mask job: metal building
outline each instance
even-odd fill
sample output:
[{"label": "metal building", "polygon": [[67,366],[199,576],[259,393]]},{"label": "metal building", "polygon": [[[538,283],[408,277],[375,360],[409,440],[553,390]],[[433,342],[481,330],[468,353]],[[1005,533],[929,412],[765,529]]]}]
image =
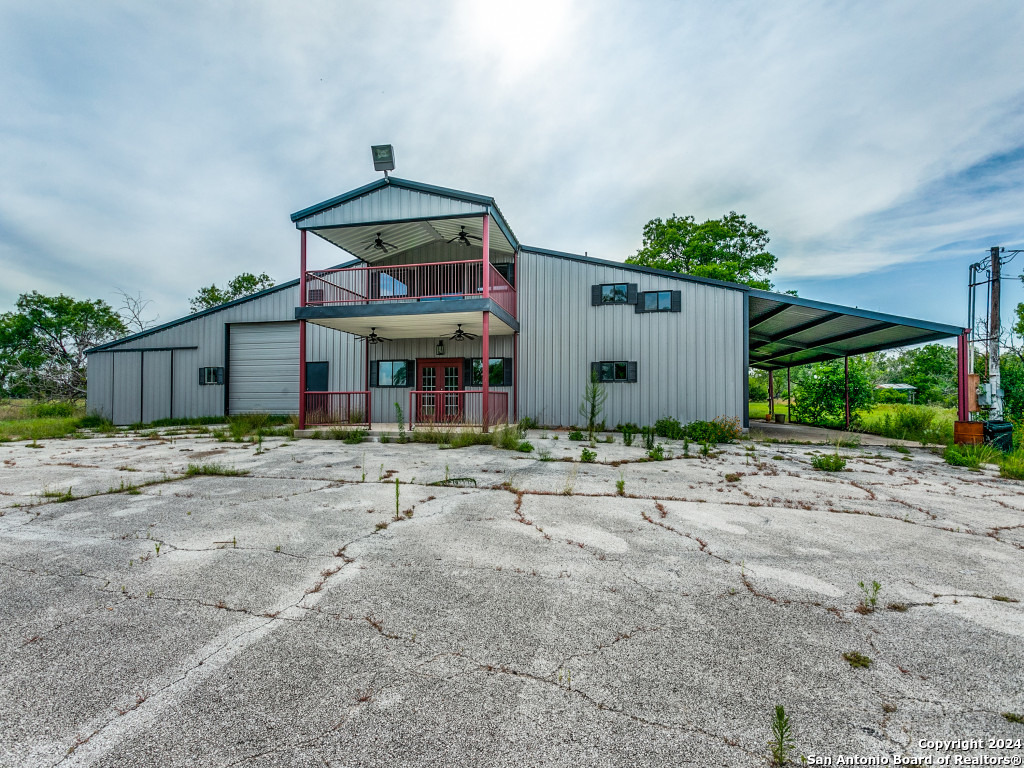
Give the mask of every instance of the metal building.
[{"label": "metal building", "polygon": [[[582,392],[593,373],[606,385],[605,422],[648,424],[665,415],[685,422],[722,416],[746,420],[747,366],[770,369],[960,335],[960,328],[820,303],[727,283],[521,245],[492,198],[389,177],[291,215],[300,235],[299,279],[89,351],[87,408],[123,424],[167,418],[227,415],[248,412],[297,413],[303,425],[362,424],[396,421],[396,403],[411,424],[436,421],[486,425],[528,416],[547,426],[576,424]],[[357,258],[327,270],[306,265],[306,241],[310,232]]]}]

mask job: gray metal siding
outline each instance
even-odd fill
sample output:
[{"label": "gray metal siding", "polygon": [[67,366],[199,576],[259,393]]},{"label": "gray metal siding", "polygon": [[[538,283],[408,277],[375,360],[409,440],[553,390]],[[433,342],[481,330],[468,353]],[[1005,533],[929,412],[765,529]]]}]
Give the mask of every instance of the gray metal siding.
[{"label": "gray metal siding", "polygon": [[172,351],[149,351],[143,353],[142,384],[142,421],[147,423],[160,419],[166,419],[171,417],[172,384],[171,379],[171,359]]},{"label": "gray metal siding", "polygon": [[113,354],[113,407],[112,418],[115,424],[132,424],[142,420],[141,378],[142,374],[142,352],[137,352]]},{"label": "gray metal siding", "polygon": [[485,206],[419,191],[388,186],[302,219],[297,224],[304,228],[312,228],[360,224],[371,222],[422,219],[458,215],[481,215],[487,210]]},{"label": "gray metal siding", "polygon": [[230,414],[245,413],[297,413],[299,401],[299,322],[283,323],[235,324],[230,329],[230,365],[227,378],[229,389],[229,410]]},{"label": "gray metal siding", "polygon": [[108,419],[112,419],[113,413],[113,383],[114,379],[112,367],[114,355],[108,352],[89,355],[87,359],[87,392],[86,405],[87,413],[100,415]]},{"label": "gray metal siding", "polygon": [[[743,292],[554,257],[523,251],[519,257],[520,385],[520,415],[533,417],[543,424],[564,425],[579,423],[578,407],[594,361],[611,360],[637,361],[638,382],[606,384],[608,395],[603,417],[609,426],[628,421],[649,425],[662,416],[673,416],[684,422],[721,416],[742,417],[745,404],[742,399],[742,382],[746,374],[743,351]],[[682,312],[636,313],[631,305],[591,306],[591,287],[594,283],[637,282],[640,290],[680,290]]]}]

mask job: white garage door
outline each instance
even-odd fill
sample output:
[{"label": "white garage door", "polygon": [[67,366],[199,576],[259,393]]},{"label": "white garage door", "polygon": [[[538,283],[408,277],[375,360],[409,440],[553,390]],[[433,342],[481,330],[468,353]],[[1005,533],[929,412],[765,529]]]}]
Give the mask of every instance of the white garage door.
[{"label": "white garage door", "polygon": [[281,414],[297,413],[299,393],[299,340],[298,323],[255,323],[251,324],[231,324],[229,333],[230,357],[228,376],[229,398],[229,410],[231,414],[254,412]]}]

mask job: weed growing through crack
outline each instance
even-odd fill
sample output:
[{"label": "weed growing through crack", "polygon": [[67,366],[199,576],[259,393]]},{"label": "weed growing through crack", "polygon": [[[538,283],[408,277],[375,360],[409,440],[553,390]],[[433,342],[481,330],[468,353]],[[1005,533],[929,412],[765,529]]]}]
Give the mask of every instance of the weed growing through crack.
[{"label": "weed growing through crack", "polygon": [[1001,716],[1009,722],[1024,725],[1024,715],[1016,713],[1010,712],[1003,712]]},{"label": "weed growing through crack", "polygon": [[566,669],[562,670],[560,669],[558,673],[558,681],[559,685],[565,684],[567,688],[571,689],[572,685],[572,677],[570,669]]},{"label": "weed growing through crack", "polygon": [[407,440],[405,428],[405,421],[403,411],[400,403],[395,402],[394,405],[398,430],[398,442],[404,444]]},{"label": "weed growing through crack", "polygon": [[593,451],[586,447],[583,447],[581,454],[581,461],[585,463],[593,463],[597,457],[597,453]]},{"label": "weed growing through crack", "polygon": [[654,461],[661,461],[665,459],[664,446],[659,443],[648,451],[648,457]]},{"label": "weed growing through crack", "polygon": [[725,474],[725,478],[726,482],[730,483],[734,483],[739,482],[743,474],[739,472],[734,472]]},{"label": "weed growing through crack", "polygon": [[829,472],[839,472],[846,468],[846,459],[837,453],[831,454],[819,454],[812,457],[811,462],[811,466],[817,470]]},{"label": "weed growing through crack", "polygon": [[842,655],[843,659],[847,661],[852,668],[860,668],[869,669],[873,661],[867,656],[856,651],[845,653]]},{"label": "weed growing through crack", "polygon": [[619,496],[624,496],[625,487],[624,472],[623,470],[620,470],[620,478],[616,482],[616,494]]},{"label": "weed growing through crack", "polygon": [[210,476],[241,476],[249,473],[244,470],[240,470],[217,463],[196,464],[190,463],[187,468],[185,474],[189,476],[209,475]]},{"label": "weed growing through crack", "polygon": [[384,467],[383,462],[380,466],[380,469],[378,478],[378,482],[382,482],[385,477]]},{"label": "weed growing through crack", "polygon": [[863,594],[862,602],[858,612],[866,613],[874,611],[877,605],[878,594],[883,586],[877,581],[872,580],[869,586],[863,581],[858,582],[858,586]]},{"label": "weed growing through crack", "polygon": [[155,546],[156,556],[159,557],[161,547],[161,543],[156,541]]},{"label": "weed growing through crack", "polygon": [[569,496],[573,495],[574,488],[578,473],[578,466],[574,461],[570,466],[566,477],[562,492],[562,495]]},{"label": "weed growing through crack", "polygon": [[768,744],[770,752],[771,766],[785,766],[789,759],[790,755],[795,749],[795,742],[793,738],[792,729],[789,716],[785,712],[783,705],[776,705],[771,724],[772,737]]},{"label": "weed growing through crack", "polygon": [[72,501],[76,498],[72,492],[72,488],[70,487],[65,491],[58,491],[44,490],[41,494],[43,498],[53,499],[57,503]]},{"label": "weed growing through crack", "polygon": [[280,553],[281,551],[281,546],[279,543],[275,548],[275,553]]},{"label": "weed growing through crack", "polygon": [[365,483],[366,477],[366,468],[365,470],[366,462],[366,455],[364,450],[362,455],[361,470],[361,478],[360,482]]},{"label": "weed growing through crack", "polygon": [[395,521],[401,520],[400,507],[400,483],[399,478],[395,477]]}]

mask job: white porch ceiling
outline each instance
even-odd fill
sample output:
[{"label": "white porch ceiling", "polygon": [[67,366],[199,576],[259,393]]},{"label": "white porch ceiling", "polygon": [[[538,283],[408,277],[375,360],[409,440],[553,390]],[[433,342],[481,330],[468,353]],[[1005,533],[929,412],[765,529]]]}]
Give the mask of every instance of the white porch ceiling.
[{"label": "white porch ceiling", "polygon": [[[374,327],[378,335],[391,339],[426,338],[446,338],[453,334],[460,323],[465,332],[478,335],[482,334],[482,313],[478,311],[431,314],[338,318],[325,318],[309,319],[310,323],[361,336],[367,336]],[[492,313],[490,317],[489,327],[491,336],[513,335],[514,330]]]},{"label": "white porch ceiling", "polygon": [[[389,223],[375,223],[335,227],[314,228],[309,230],[367,263],[377,263],[401,253],[432,242],[445,243],[458,235],[463,226],[468,235],[482,239],[483,216],[469,216],[452,218],[415,220]],[[512,254],[515,249],[492,219],[490,226],[490,249],[492,253]],[[395,247],[386,253],[372,246],[379,232],[383,241]],[[472,239],[473,246],[481,246],[481,239]]]}]

